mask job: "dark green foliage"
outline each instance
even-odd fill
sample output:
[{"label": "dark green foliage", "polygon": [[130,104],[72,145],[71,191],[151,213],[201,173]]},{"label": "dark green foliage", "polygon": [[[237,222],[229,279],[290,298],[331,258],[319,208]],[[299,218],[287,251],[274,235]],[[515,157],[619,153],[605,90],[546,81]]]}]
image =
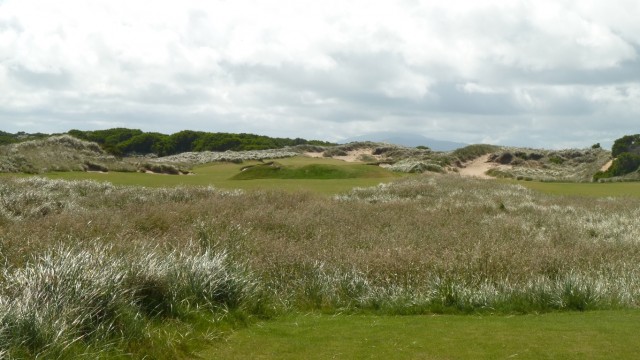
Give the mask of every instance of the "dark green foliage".
[{"label": "dark green foliage", "polygon": [[112,128],[114,129],[91,131],[70,130],[68,134],[77,138],[98,143],[106,151],[115,155],[123,155],[122,151],[119,147],[120,144],[125,142],[134,137],[143,133],[142,131],[137,129],[117,128]]},{"label": "dark green foliage", "polygon": [[636,134],[634,135],[628,135],[618,139],[615,141],[612,147],[612,156],[617,157],[623,153],[627,152],[636,153],[636,154],[640,153],[640,134]]},{"label": "dark green foliage", "polygon": [[558,156],[554,156],[549,158],[549,162],[553,163],[554,164],[563,164],[565,160],[562,158]]},{"label": "dark green foliage", "polygon": [[[213,151],[220,152],[229,150],[236,151],[276,149],[288,146],[305,145],[325,146],[334,144],[316,140],[309,141],[304,139],[275,138],[251,134],[212,133],[199,131],[184,130],[170,135],[152,132],[148,133],[136,129],[114,128],[115,129],[92,131],[70,130],[68,134],[81,139],[95,142],[101,145],[104,150],[114,155],[121,156],[131,154],[153,154],[164,156],[195,151]],[[0,133],[0,142],[2,138]]]},{"label": "dark green foliage", "polygon": [[640,166],[640,155],[629,153],[623,153],[615,159],[610,169],[613,176],[618,176],[630,173],[638,170]]},{"label": "dark green foliage", "polygon": [[601,144],[599,143],[597,143],[591,146],[593,147],[590,148],[595,149],[601,149]]},{"label": "dark green foliage", "polygon": [[16,142],[17,140],[15,135],[6,132],[0,131],[0,145],[10,144]]},{"label": "dark green foliage", "polygon": [[622,176],[635,172],[640,168],[640,134],[633,135],[628,135],[616,140],[612,148],[612,154],[615,158],[610,168],[606,171],[598,171],[593,178],[596,181],[600,179]]},{"label": "dark green foliage", "polygon": [[153,153],[163,155],[165,150],[166,140],[166,135],[158,133],[144,133],[135,136],[117,145],[117,152],[124,154],[146,154]]},{"label": "dark green foliage", "polygon": [[501,164],[510,164],[512,161],[514,157],[513,154],[509,153],[510,152],[505,152],[497,157],[495,160],[497,162]]},{"label": "dark green foliage", "polygon": [[598,180],[603,178],[607,178],[626,175],[633,172],[637,171],[640,167],[640,155],[637,155],[629,153],[623,153],[615,159],[612,164],[610,168],[606,171],[600,171],[594,175],[594,180]]},{"label": "dark green foliage", "polygon": [[21,142],[31,140],[41,139],[50,136],[42,133],[36,133],[30,134],[23,132],[19,132],[15,134],[7,133],[9,132],[0,131],[0,145],[4,145]]}]

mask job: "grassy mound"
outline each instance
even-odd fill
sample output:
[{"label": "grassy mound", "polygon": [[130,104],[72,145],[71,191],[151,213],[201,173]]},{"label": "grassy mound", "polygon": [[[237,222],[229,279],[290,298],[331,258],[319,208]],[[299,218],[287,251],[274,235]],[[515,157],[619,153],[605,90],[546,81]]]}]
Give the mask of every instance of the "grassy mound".
[{"label": "grassy mound", "polygon": [[298,167],[292,166],[284,166],[276,162],[267,163],[243,168],[240,173],[231,178],[237,180],[272,179],[342,179],[365,178],[381,178],[394,176],[390,172],[379,167],[359,164],[354,165],[311,164]]}]

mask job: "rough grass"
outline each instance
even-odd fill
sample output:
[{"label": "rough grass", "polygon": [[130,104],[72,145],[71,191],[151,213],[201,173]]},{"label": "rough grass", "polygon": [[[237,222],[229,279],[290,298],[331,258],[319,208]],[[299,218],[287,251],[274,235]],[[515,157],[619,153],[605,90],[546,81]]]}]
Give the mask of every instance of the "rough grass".
[{"label": "rough grass", "polygon": [[[311,193],[267,190],[251,192],[227,191],[206,187],[151,188],[118,186],[91,181],[67,181],[38,178],[3,178],[0,182],[0,263],[4,272],[0,300],[0,351],[23,354],[94,353],[134,353],[141,358],[151,343],[163,337],[153,324],[189,324],[192,309],[203,309],[215,315],[213,319],[240,318],[306,311],[349,314],[504,314],[637,308],[640,301],[640,199],[561,197],[544,195],[521,186],[449,176],[415,176],[386,185],[358,189],[332,197],[318,197]],[[74,302],[73,288],[85,292],[91,301]],[[134,329],[131,333],[98,329]],[[51,279],[59,279],[59,287],[52,287]]]},{"label": "rough grass", "polygon": [[528,179],[544,181],[579,182],[591,182],[595,173],[599,171],[611,158],[611,152],[601,149],[583,149],[549,150],[517,148],[505,148],[493,153],[490,160],[501,164],[512,165],[507,169],[494,170],[488,174],[493,176],[520,179]]}]

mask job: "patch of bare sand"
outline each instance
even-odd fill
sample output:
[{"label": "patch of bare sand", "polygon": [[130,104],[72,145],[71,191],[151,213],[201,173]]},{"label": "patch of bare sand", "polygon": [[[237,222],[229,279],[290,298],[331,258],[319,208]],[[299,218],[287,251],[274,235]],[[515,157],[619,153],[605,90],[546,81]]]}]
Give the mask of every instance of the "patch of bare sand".
[{"label": "patch of bare sand", "polygon": [[324,156],[324,152],[306,152],[302,155],[309,157],[316,158],[320,158]]},{"label": "patch of bare sand", "polygon": [[492,169],[497,168],[510,168],[506,165],[499,165],[495,163],[489,161],[490,153],[477,158],[465,164],[464,163],[464,167],[459,169],[458,173],[463,176],[480,178],[483,179],[492,179],[494,178],[486,174],[486,172]]},{"label": "patch of bare sand", "polygon": [[604,164],[600,170],[604,172],[608,170],[612,165],[613,164],[613,160],[608,161],[605,165]]}]

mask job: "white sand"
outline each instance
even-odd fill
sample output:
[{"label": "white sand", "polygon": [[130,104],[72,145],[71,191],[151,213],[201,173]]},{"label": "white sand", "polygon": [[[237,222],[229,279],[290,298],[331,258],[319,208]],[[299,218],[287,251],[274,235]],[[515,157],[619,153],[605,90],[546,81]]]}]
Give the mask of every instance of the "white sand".
[{"label": "white sand", "polygon": [[603,164],[603,167],[599,170],[603,171],[603,172],[608,170],[611,166],[613,162],[613,160],[608,161],[604,166]]},{"label": "white sand", "polygon": [[492,169],[497,168],[511,168],[507,165],[500,165],[489,161],[490,153],[477,158],[465,164],[464,163],[465,167],[459,169],[459,174],[463,176],[474,177],[484,179],[491,179],[494,178],[486,174],[486,172]]}]

